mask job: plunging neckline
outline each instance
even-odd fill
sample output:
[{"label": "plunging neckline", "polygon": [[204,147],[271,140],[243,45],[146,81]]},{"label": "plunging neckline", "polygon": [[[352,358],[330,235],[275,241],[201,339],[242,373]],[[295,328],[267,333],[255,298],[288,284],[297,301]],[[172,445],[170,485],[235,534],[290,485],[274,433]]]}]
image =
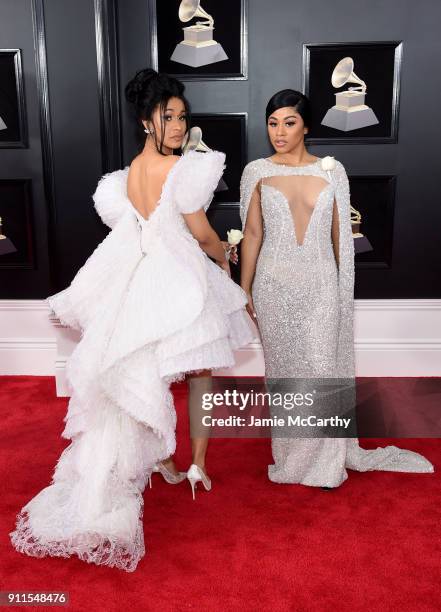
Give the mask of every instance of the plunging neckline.
[{"label": "plunging neckline", "polygon": [[306,243],[309,233],[310,227],[314,217],[317,208],[320,201],[325,190],[332,186],[332,182],[328,182],[319,192],[317,197],[303,237],[303,240],[301,244],[299,244],[297,234],[295,221],[293,213],[292,213],[288,198],[286,197],[284,193],[277,188],[273,186],[262,183],[262,187],[271,189],[281,196],[285,203],[287,207],[289,215],[291,219],[293,230],[296,248],[302,248]]},{"label": "plunging neckline", "polygon": [[175,169],[179,164],[182,159],[183,159],[184,155],[181,155],[173,166],[168,172],[166,176],[163,184],[161,190],[160,196],[154,209],[146,219],[134,205],[131,200],[127,193],[127,198],[138,220],[143,223],[148,223],[158,210],[160,206],[167,186]]}]

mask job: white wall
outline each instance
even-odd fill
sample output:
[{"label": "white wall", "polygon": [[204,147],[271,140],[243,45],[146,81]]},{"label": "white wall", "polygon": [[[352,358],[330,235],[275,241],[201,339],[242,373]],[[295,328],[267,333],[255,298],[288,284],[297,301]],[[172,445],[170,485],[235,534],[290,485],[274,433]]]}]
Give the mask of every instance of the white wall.
[{"label": "white wall", "polygon": [[[355,340],[357,376],[441,376],[441,300],[355,300]],[[50,311],[45,302],[38,300],[2,300],[0,304],[0,375],[56,375],[58,392],[61,396],[67,393],[64,377],[65,362],[78,339],[78,334],[72,330],[61,327],[57,321],[50,317]],[[258,376],[265,373],[261,345],[257,341],[237,352],[237,366],[230,373],[236,375]]]}]

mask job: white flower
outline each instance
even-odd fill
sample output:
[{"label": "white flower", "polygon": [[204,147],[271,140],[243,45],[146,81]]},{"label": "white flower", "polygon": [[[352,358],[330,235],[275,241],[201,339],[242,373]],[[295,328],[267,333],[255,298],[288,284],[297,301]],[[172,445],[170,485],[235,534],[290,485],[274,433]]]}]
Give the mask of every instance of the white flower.
[{"label": "white flower", "polygon": [[335,157],[331,156],[325,156],[321,161],[321,166],[324,171],[329,171],[335,169],[336,165]]},{"label": "white flower", "polygon": [[230,245],[235,246],[239,244],[243,237],[243,234],[241,230],[236,229],[232,229],[227,232],[227,236],[228,242]]}]

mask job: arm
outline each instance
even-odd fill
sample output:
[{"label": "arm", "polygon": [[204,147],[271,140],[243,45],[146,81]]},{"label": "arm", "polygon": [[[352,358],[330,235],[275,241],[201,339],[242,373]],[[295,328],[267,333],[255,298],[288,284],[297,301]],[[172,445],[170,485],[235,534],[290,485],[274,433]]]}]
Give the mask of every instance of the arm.
[{"label": "arm", "polygon": [[211,226],[203,209],[201,209],[193,213],[183,214],[184,219],[189,229],[193,236],[198,242],[200,247],[208,256],[213,258],[216,262],[221,267],[230,275],[229,264],[225,257],[225,249],[216,232]]},{"label": "arm", "polygon": [[260,199],[260,181],[253,191],[248,209],[245,226],[243,231],[244,235],[241,245],[241,285],[248,296],[248,309],[251,315],[255,317],[254,307],[252,299],[251,290],[256,268],[257,260],[263,239],[263,222]]}]

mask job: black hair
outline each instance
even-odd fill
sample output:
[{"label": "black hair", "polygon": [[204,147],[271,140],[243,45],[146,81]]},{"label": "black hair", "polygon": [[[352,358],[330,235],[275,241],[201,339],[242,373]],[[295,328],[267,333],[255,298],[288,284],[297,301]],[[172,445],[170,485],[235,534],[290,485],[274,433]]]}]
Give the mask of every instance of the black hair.
[{"label": "black hair", "polygon": [[164,154],[162,150],[163,148],[165,132],[165,126],[162,117],[170,98],[174,97],[179,98],[183,102],[186,114],[187,130],[190,124],[190,116],[191,110],[188,100],[184,97],[185,86],[177,79],[172,77],[165,73],[159,73],[152,69],[148,68],[137,72],[133,79],[131,79],[125,88],[125,94],[126,100],[132,104],[138,121],[147,120],[152,120],[152,115],[158,105],[160,106],[161,122],[161,137],[159,147],[155,137],[156,147],[159,153]]},{"label": "black hair", "polygon": [[293,107],[299,113],[303,120],[305,127],[309,128],[311,120],[311,106],[308,97],[298,91],[290,89],[284,89],[273,95],[269,101],[266,108],[266,122],[268,122],[269,117],[278,109],[286,107]]}]

